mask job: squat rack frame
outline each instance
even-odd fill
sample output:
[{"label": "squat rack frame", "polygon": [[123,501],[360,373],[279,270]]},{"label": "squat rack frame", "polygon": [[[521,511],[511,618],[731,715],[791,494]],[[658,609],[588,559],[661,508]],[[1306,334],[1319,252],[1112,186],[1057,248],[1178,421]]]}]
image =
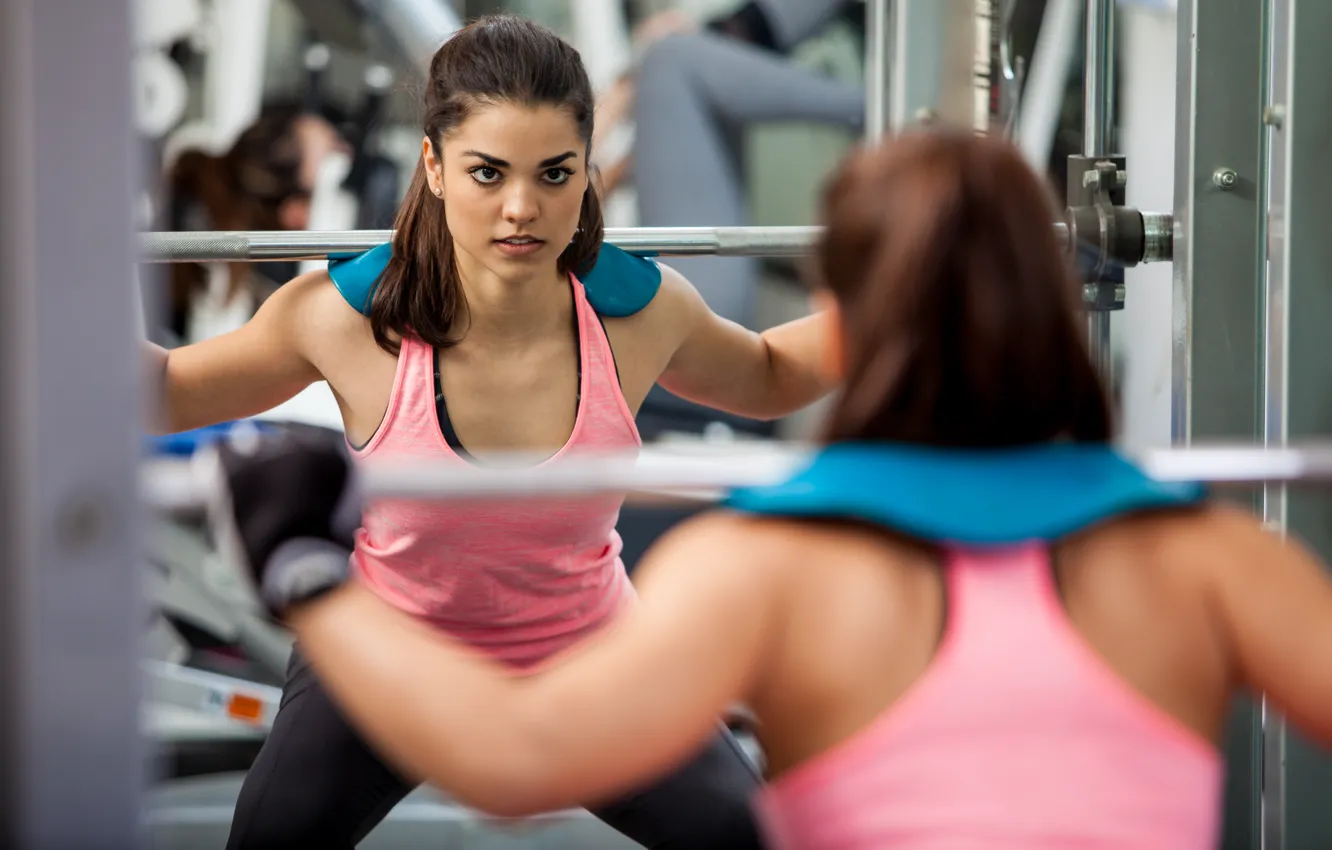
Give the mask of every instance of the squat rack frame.
[{"label": "squat rack frame", "polygon": [[131,87],[131,10],[129,0],[5,0],[0,8],[0,213],[0,382],[0,481],[0,568],[4,590],[0,659],[3,789],[0,793],[0,846],[44,850],[140,847],[140,809],[148,754],[140,737],[140,640],[147,620],[140,584],[141,505],[136,497],[141,414],[135,319],[140,310],[131,282],[134,148]]},{"label": "squat rack frame", "polygon": [[[1170,433],[1176,445],[1201,440],[1237,440],[1278,448],[1332,432],[1332,363],[1326,356],[1326,326],[1332,315],[1332,294],[1324,283],[1332,252],[1323,224],[1332,216],[1332,171],[1326,166],[1326,140],[1332,136],[1332,77],[1321,36],[1332,24],[1332,4],[1318,0],[1178,0],[1174,266]],[[1223,847],[1275,849],[1332,846],[1332,823],[1318,794],[1332,781],[1332,762],[1289,734],[1283,718],[1262,698],[1236,706],[1228,742],[1229,771]],[[1332,560],[1332,503],[1324,490],[1289,490],[1283,482],[1271,482],[1248,503],[1274,531],[1298,535],[1326,561]]]}]

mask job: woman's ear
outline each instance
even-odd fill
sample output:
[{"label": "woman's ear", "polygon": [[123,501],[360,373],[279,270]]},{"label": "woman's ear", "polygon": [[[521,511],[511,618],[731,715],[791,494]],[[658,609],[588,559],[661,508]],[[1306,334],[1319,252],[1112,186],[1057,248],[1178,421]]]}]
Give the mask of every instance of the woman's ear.
[{"label": "woman's ear", "polygon": [[434,194],[441,197],[443,187],[442,164],[434,145],[428,136],[422,138],[422,160],[426,175],[428,188]]}]

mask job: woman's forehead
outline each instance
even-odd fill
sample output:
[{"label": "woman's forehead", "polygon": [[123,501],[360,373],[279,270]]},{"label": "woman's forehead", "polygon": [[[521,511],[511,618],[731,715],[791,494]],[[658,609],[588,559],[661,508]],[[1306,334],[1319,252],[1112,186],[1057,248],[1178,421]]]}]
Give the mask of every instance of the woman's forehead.
[{"label": "woman's forehead", "polygon": [[476,151],[517,164],[525,162],[536,163],[572,150],[579,153],[584,146],[577,123],[566,109],[550,105],[531,106],[507,103],[479,105],[444,141],[447,153],[462,155],[469,151]]}]

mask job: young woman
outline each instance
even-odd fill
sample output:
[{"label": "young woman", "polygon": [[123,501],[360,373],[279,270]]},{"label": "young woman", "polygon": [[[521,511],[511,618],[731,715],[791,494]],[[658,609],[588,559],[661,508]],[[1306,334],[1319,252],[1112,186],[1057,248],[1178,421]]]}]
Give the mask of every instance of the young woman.
[{"label": "young woman", "polygon": [[850,159],[825,196],[827,235],[816,256],[825,298],[839,330],[823,351],[846,378],[821,451],[786,484],[734,493],[728,510],[697,517],[658,542],[642,566],[641,602],[615,630],[523,678],[412,622],[361,584],[343,584],[355,511],[348,464],[337,452],[275,448],[256,460],[222,453],[230,486],[268,495],[228,511],[267,604],[285,614],[336,701],[392,762],[482,808],[510,815],[606,798],[679,764],[712,734],[713,716],[734,699],[753,707],[772,776],[757,805],[773,848],[824,848],[1210,848],[1217,836],[1223,767],[1217,748],[1230,698],[1241,687],[1264,692],[1306,735],[1332,744],[1332,582],[1300,547],[1264,531],[1250,515],[1205,502],[1200,487],[1154,482],[1114,452],[1106,395],[1084,348],[1076,289],[1049,225],[1055,212],[1040,181],[1006,142],[935,131],[911,135]]},{"label": "young woman", "polygon": [[[327,381],[340,405],[347,439],[359,457],[441,456],[466,465],[499,449],[541,453],[551,465],[588,452],[637,448],[634,412],[654,383],[701,403],[751,417],[778,417],[808,405],[829,389],[816,363],[828,324],[817,315],[758,334],[716,317],[688,282],[671,270],[602,246],[602,220],[587,158],[594,123],[591,87],[578,54],[549,31],[514,16],[484,18],[453,35],[435,55],[426,92],[422,158],[398,217],[393,244],[283,285],[240,330],[154,357],[163,374],[157,427],[172,432],[257,414],[280,403],[315,381]],[[619,557],[618,497],[544,505],[434,506],[384,502],[367,513],[356,543],[358,574],[367,590],[424,625],[451,635],[516,670],[530,667],[615,623],[636,598]],[[280,712],[239,796],[229,847],[354,846],[417,782],[383,763],[344,721],[297,648],[291,661]],[[714,722],[714,732],[680,769],[592,809],[604,821],[647,847],[755,847],[757,839],[748,801],[759,778],[724,728]]]}]

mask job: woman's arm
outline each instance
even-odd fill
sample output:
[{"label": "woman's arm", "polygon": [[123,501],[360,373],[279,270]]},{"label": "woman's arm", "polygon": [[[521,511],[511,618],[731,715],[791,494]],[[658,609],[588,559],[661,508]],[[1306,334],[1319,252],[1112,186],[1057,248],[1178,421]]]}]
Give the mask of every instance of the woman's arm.
[{"label": "woman's arm", "polygon": [[1332,745],[1332,584],[1325,567],[1299,543],[1263,529],[1253,517],[1234,509],[1215,510],[1201,520],[1193,552],[1204,553],[1206,574],[1211,580],[1218,620],[1225,629],[1242,682],[1255,692],[1264,693],[1299,730],[1324,746]]},{"label": "woman's arm", "polygon": [[306,341],[324,300],[340,297],[323,271],[296,278],[276,291],[243,327],[226,334],[168,351],[148,343],[144,344],[151,398],[157,403],[148,415],[148,427],[155,433],[172,433],[255,415],[279,405],[322,377],[308,358]]},{"label": "woman's arm", "polygon": [[145,398],[146,406],[144,427],[149,433],[156,434],[168,433],[162,401],[162,395],[165,389],[166,371],[169,360],[169,350],[148,340],[143,340],[140,345],[142,367],[145,383]]},{"label": "woman's arm", "polygon": [[288,618],[322,682],[368,739],[400,768],[443,789],[470,805],[499,815],[516,816],[603,800],[663,773],[685,760],[718,730],[719,717],[729,704],[746,696],[762,662],[777,592],[755,558],[754,534],[744,518],[720,514],[701,517],[676,528],[651,550],[637,574],[642,600],[620,623],[531,676],[519,677],[392,609],[362,588],[351,585],[291,611]]},{"label": "woman's arm", "polygon": [[660,321],[676,345],[659,382],[664,388],[691,401],[746,417],[768,420],[788,415],[820,399],[836,386],[824,367],[833,330],[831,314],[819,312],[758,333],[715,315],[692,285],[675,270],[663,266],[662,288],[650,308],[659,312],[654,321]]}]

